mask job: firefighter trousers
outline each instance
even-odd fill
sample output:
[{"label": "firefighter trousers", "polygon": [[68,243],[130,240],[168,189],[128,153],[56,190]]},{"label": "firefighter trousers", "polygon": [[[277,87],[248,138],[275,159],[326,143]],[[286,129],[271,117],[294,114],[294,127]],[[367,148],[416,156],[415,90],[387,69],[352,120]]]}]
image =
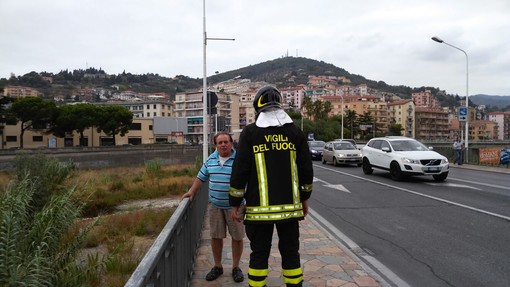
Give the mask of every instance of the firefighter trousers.
[{"label": "firefighter trousers", "polygon": [[299,221],[271,224],[255,224],[245,223],[246,234],[250,242],[251,251],[248,274],[249,287],[262,287],[266,285],[268,270],[268,261],[271,249],[274,226],[275,226],[278,234],[278,246],[282,261],[282,270],[283,280],[286,285],[296,287],[302,286],[303,274],[300,264],[299,243]]}]

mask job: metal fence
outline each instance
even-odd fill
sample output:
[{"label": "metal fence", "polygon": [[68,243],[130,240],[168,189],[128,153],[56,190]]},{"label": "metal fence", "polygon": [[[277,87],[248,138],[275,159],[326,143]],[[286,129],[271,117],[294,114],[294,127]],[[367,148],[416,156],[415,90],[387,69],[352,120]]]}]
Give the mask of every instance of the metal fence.
[{"label": "metal fence", "polygon": [[200,191],[196,194],[192,202],[187,198],[182,201],[167,223],[124,287],[157,287],[161,286],[176,287],[181,287],[190,286],[196,253],[199,246],[204,219],[208,201],[208,184],[203,184]]}]

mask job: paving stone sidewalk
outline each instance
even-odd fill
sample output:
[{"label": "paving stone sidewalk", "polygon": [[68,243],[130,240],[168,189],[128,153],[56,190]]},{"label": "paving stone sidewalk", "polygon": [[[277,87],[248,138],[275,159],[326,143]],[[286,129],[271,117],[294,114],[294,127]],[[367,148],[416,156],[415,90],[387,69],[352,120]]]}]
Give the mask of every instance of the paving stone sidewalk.
[{"label": "paving stone sidewalk", "polygon": [[[357,259],[351,256],[349,252],[345,252],[346,248],[315,224],[308,216],[306,219],[300,222],[300,239],[301,243],[300,250],[302,267],[304,272],[304,287],[335,287],[339,286],[346,287],[370,287],[383,286],[359,264]],[[229,236],[224,240],[223,261],[224,274],[214,281],[209,282],[204,279],[214,264],[210,242],[208,218],[206,214],[205,224],[200,247],[197,255],[191,287],[225,287],[248,286],[247,277],[250,250],[249,241],[245,237],[244,250],[240,265],[245,277],[245,281],[241,283],[234,282],[231,275],[232,267],[231,239]],[[277,246],[277,235],[275,230],[271,254],[269,261],[269,273],[267,283],[267,287],[284,287],[281,274],[281,258]]]}]

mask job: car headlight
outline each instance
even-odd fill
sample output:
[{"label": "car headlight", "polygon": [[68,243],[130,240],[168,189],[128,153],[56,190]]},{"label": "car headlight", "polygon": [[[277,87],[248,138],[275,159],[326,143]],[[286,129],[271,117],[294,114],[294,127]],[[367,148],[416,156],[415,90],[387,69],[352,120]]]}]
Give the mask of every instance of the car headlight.
[{"label": "car headlight", "polygon": [[443,158],[445,159],[442,159],[441,164],[445,164],[449,163],[449,162],[447,158]]},{"label": "car headlight", "polygon": [[319,152],[315,150],[311,150],[311,153],[315,153],[314,154]]},{"label": "car headlight", "polygon": [[405,157],[404,157],[400,159],[403,161],[401,162],[405,163],[418,164],[420,163],[419,160],[416,160]]},{"label": "car headlight", "polygon": [[344,157],[345,155],[340,153],[336,155],[340,156],[338,157]]},{"label": "car headlight", "polygon": [[362,154],[360,153],[356,156],[362,157]]}]

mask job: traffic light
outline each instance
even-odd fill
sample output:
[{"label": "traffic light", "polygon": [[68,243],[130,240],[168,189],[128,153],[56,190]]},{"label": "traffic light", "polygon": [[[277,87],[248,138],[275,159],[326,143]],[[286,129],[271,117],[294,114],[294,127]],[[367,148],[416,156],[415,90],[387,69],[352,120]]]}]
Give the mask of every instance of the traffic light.
[{"label": "traffic light", "polygon": [[216,105],[218,101],[217,93],[208,91],[207,94],[207,114],[211,115],[212,114],[217,114],[217,110]]}]

